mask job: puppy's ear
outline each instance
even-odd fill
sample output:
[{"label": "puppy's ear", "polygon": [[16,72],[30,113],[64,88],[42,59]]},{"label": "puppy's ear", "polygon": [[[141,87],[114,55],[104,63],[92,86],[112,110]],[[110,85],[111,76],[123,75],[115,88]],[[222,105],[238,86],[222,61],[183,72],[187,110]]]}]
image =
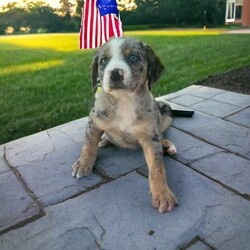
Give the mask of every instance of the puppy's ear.
[{"label": "puppy's ear", "polygon": [[150,46],[146,45],[147,61],[148,66],[147,67],[147,75],[149,87],[150,90],[152,84],[154,83],[159,79],[163,72],[164,68],[164,67],[162,63],[158,57],[156,55],[153,50]]},{"label": "puppy's ear", "polygon": [[93,60],[92,65],[92,70],[91,74],[92,78],[92,82],[93,92],[95,93],[96,90],[98,86],[99,81],[98,68],[98,56],[96,55]]}]

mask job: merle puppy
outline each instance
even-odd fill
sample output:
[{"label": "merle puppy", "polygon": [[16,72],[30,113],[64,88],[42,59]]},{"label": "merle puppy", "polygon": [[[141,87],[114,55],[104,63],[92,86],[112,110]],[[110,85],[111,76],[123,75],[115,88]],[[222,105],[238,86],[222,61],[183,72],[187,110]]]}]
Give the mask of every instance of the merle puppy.
[{"label": "merle puppy", "polygon": [[171,191],[167,183],[163,159],[163,150],[172,155],[176,153],[176,148],[171,142],[163,138],[162,133],[170,126],[172,119],[171,110],[169,106],[163,102],[156,102],[150,91],[151,85],[159,79],[163,70],[163,65],[153,51],[149,46],[135,39],[127,38],[113,38],[98,50],[93,61],[92,72],[92,79],[94,89],[99,85],[95,100],[94,106],[90,113],[85,136],[85,140],[79,160],[72,167],[72,176],[78,178],[91,174],[97,156],[98,146],[105,146],[111,143],[124,148],[135,149],[139,147],[143,149],[149,172],[149,185],[152,196],[152,205],[157,208],[161,212],[171,211],[177,202],[175,196]]}]

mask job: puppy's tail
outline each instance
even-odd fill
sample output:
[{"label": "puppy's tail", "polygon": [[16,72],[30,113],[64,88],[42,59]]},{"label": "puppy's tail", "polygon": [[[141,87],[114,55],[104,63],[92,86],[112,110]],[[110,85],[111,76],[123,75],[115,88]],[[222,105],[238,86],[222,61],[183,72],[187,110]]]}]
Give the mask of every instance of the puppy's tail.
[{"label": "puppy's tail", "polygon": [[163,132],[170,127],[171,124],[173,119],[173,112],[170,106],[170,105],[163,101],[157,101],[157,102],[161,116],[161,122],[160,126],[161,128],[161,132]]},{"label": "puppy's tail", "polygon": [[194,115],[194,111],[193,110],[181,109],[171,109],[170,105],[166,102],[162,101],[156,101],[158,105],[159,109],[161,113],[161,115],[168,115],[172,117],[185,117],[189,118],[193,116]]},{"label": "puppy's tail", "polygon": [[161,101],[156,101],[158,105],[161,115],[166,115],[172,117],[173,117],[173,112],[170,106],[167,102]]}]

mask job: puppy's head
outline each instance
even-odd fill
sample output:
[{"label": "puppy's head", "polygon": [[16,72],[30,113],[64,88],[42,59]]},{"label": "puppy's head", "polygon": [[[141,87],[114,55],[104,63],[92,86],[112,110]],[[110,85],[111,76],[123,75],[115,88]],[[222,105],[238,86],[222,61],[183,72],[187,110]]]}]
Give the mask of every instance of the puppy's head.
[{"label": "puppy's head", "polygon": [[147,45],[135,39],[127,38],[112,38],[98,50],[94,58],[92,68],[92,78],[93,88],[95,89],[100,82],[105,93],[111,93],[120,90],[125,90],[129,92],[132,92],[144,85],[150,89],[151,85],[158,80],[162,73],[163,69],[163,65],[152,49]]}]

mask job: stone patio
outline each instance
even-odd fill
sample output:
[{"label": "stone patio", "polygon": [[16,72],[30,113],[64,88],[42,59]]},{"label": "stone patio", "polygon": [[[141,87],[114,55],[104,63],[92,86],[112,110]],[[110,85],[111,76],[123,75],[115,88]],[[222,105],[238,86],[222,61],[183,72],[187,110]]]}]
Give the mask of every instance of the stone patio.
[{"label": "stone patio", "polygon": [[77,180],[71,177],[71,166],[78,157],[82,146],[86,117],[0,146],[0,250],[59,249],[144,249],[155,249],[159,250],[181,249],[198,250],[213,249],[238,250],[249,249],[250,241],[250,96],[207,87],[193,85],[180,91],[158,98],[168,101],[173,108],[191,109],[196,111],[192,118],[175,118],[172,127],[165,135],[177,145],[178,152],[176,157],[164,157],[170,186],[178,198],[179,206],[169,213],[161,214],[151,206],[147,177],[147,170],[142,152],[126,150],[113,147],[100,149],[94,172],[91,176]]}]

